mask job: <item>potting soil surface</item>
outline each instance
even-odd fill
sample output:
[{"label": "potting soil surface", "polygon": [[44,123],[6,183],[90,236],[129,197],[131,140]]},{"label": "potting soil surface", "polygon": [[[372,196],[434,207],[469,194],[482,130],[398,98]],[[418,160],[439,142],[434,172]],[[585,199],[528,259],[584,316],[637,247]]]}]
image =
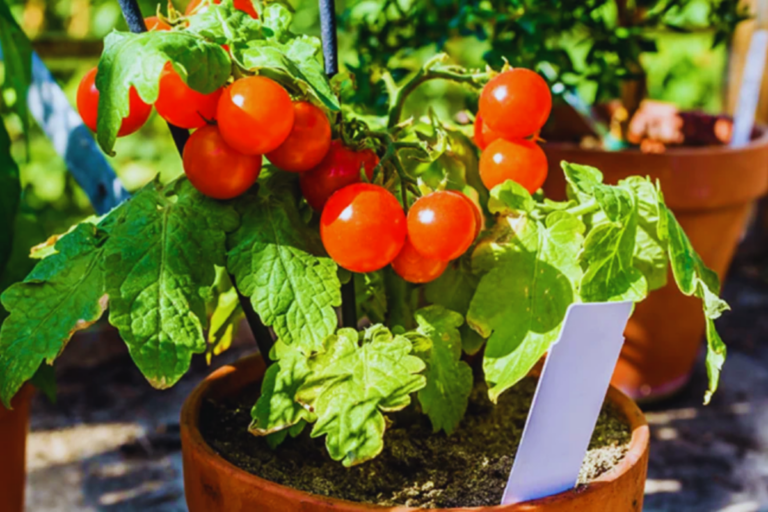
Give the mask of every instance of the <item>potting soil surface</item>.
[{"label": "potting soil surface", "polygon": [[[226,459],[249,472],[275,482],[312,493],[359,502],[429,508],[499,505],[523,430],[537,382],[529,377],[501,396],[497,405],[491,404],[484,385],[477,385],[472,394],[467,414],[457,430],[450,435],[433,432],[428,419],[412,408],[391,416],[394,420],[386,432],[383,452],[372,460],[351,468],[330,459],[324,446],[324,438],[311,439],[308,428],[296,439],[289,438],[275,450],[271,449],[263,439],[247,433],[251,408],[258,396],[258,385],[248,388],[238,396],[219,402],[205,400],[201,413],[201,432],[208,443]],[[622,415],[609,403],[603,408],[579,477],[580,484],[592,480],[616,465],[627,451],[631,433]]]}]

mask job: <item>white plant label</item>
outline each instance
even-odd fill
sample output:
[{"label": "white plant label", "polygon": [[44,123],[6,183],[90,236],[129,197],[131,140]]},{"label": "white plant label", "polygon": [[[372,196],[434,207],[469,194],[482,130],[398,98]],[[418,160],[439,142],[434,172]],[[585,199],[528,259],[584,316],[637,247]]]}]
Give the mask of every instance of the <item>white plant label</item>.
[{"label": "white plant label", "polygon": [[559,339],[550,349],[544,365],[509,479],[502,500],[502,504],[511,504],[541,498],[572,489],[575,485],[624,340],[623,332],[632,310],[633,302],[621,302],[582,304],[573,304],[568,309]]},{"label": "white plant label", "polygon": [[731,147],[743,147],[749,143],[757,109],[768,47],[768,30],[756,30],[753,34],[745,61],[741,86],[739,92],[737,107],[734,117],[733,130],[731,142]]}]

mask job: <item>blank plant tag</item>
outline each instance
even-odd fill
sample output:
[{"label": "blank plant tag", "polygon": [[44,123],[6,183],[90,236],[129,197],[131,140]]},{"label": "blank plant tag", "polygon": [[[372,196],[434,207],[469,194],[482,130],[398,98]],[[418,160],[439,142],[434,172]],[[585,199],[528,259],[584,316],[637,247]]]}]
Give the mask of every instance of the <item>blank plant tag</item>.
[{"label": "blank plant tag", "polygon": [[740,87],[737,108],[735,113],[731,143],[731,147],[743,147],[749,143],[754,124],[761,86],[768,47],[768,30],[756,30],[753,34],[745,61],[742,82]]},{"label": "blank plant tag", "polygon": [[575,304],[569,307],[559,339],[550,349],[541,375],[514,463],[501,504],[511,504],[544,497],[572,489],[575,485],[624,340],[623,333],[634,303],[626,302]]}]

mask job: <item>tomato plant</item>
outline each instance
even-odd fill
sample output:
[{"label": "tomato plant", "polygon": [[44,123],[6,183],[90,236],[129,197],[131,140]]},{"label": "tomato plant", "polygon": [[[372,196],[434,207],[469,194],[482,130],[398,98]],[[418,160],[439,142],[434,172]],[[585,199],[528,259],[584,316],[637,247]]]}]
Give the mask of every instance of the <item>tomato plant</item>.
[{"label": "tomato plant", "polygon": [[169,62],[165,67],[160,77],[158,98],[154,105],[159,115],[168,122],[181,128],[190,129],[199,128],[216,119],[218,105],[222,90],[217,90],[210,94],[203,94],[196,91],[187,86],[179,75],[172,67]]},{"label": "tomato plant", "polygon": [[325,113],[319,108],[306,101],[294,102],[294,121],[292,129],[286,140],[278,147],[266,155],[270,162],[282,170],[292,172],[305,172],[315,167],[321,162],[328,152],[331,144],[331,126]]},{"label": "tomato plant", "polygon": [[320,225],[320,232],[323,244],[329,255],[342,267],[354,272],[370,272],[378,270],[392,262],[404,245],[406,234],[406,221],[404,212],[394,196],[384,188],[371,184],[359,183],[344,187],[333,194],[323,209]]},{"label": "tomato plant", "polygon": [[171,26],[157,16],[151,16],[144,19],[148,31],[162,31],[171,30]]},{"label": "tomato plant", "polygon": [[[84,123],[93,131],[97,131],[97,122],[99,99],[99,91],[96,87],[95,82],[97,68],[93,68],[82,78],[77,91],[77,108]],[[135,132],[145,124],[151,113],[152,107],[141,100],[135,89],[131,88],[129,94],[129,114],[122,121],[116,136],[126,136]]]},{"label": "tomato plant", "polygon": [[370,181],[373,177],[373,171],[379,161],[375,153],[370,150],[355,151],[345,146],[342,141],[334,140],[322,161],[314,168],[307,172],[301,174],[300,185],[303,196],[315,211],[322,211],[326,202],[334,192],[346,186],[360,182],[362,171]]},{"label": "tomato plant", "polygon": [[[16,283],[1,295],[7,313],[0,332],[0,398],[5,404],[32,375],[58,356],[74,332],[99,320],[106,310],[138,366],[152,385],[163,389],[176,383],[188,369],[193,355],[211,351],[204,334],[209,311],[229,301],[212,301],[221,285],[242,296],[278,341],[271,352],[262,334],[259,340],[274,359],[266,374],[280,386],[265,386],[252,412],[251,432],[278,444],[309,426],[314,437],[325,435],[330,457],[347,465],[363,463],[381,452],[387,415],[416,401],[435,429],[451,433],[463,419],[473,386],[472,371],[461,353],[477,354],[492,401],[522,379],[556,341],[569,305],[583,302],[640,301],[671,278],[683,292],[701,299],[707,324],[709,396],[714,392],[726,350],[713,321],[729,306],[718,297],[719,281],[694,250],[656,184],[636,175],[609,186],[596,168],[563,162],[562,171],[571,191],[568,201],[548,201],[538,191],[548,174],[547,160],[534,137],[548,117],[552,101],[546,83],[533,71],[517,68],[470,70],[454,64],[442,53],[413,68],[409,58],[397,72],[372,72],[364,53],[359,65],[329,79],[325,73],[318,38],[292,33],[292,12],[281,2],[256,3],[258,19],[231,0],[193,5],[184,17],[169,8],[173,30],[108,34],[98,71],[91,71],[78,92],[78,108],[106,153],[114,153],[115,138],[141,126],[155,103],[164,118],[184,126],[198,126],[182,153],[185,175],[165,183],[155,180],[103,217],[88,219],[36,251],[39,260],[27,281]],[[472,115],[441,115],[427,103],[408,102],[423,84],[437,80],[460,84],[480,105],[474,128],[466,122]],[[222,316],[236,323],[241,317],[216,310],[217,327]],[[377,86],[364,94],[353,88],[372,80]],[[357,316],[372,326],[358,333]]]}]

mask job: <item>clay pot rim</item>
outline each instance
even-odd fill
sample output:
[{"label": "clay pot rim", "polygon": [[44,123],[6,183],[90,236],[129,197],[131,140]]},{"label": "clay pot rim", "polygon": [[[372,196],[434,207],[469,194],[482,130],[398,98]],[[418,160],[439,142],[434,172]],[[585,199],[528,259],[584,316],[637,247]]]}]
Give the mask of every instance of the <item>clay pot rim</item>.
[{"label": "clay pot rim", "polygon": [[[190,444],[189,449],[195,452],[210,465],[216,467],[218,471],[253,487],[283,494],[294,494],[297,503],[308,500],[319,500],[348,511],[350,506],[365,507],[370,510],[378,510],[394,512],[418,511],[423,509],[401,506],[392,507],[356,502],[313,494],[276,483],[254,475],[225,460],[206,443],[198,427],[198,421],[203,400],[214,389],[233,377],[234,373],[263,364],[259,353],[242,358],[233,364],[219,368],[199,383],[185,401],[182,408],[180,422],[182,438],[188,440]],[[443,509],[436,510],[465,512],[497,510],[499,512],[512,512],[512,506],[516,511],[518,506],[531,507],[538,505],[554,505],[574,499],[576,495],[593,492],[601,484],[611,483],[630,471],[641,460],[648,449],[650,436],[649,427],[643,413],[629,397],[611,385],[606,396],[625,417],[632,432],[629,449],[622,460],[616,466],[588,484],[548,497],[514,505],[505,505]],[[263,370],[258,378],[263,378]]]},{"label": "clay pot rim", "polygon": [[633,147],[616,151],[610,151],[600,148],[582,148],[578,143],[572,142],[547,141],[542,144],[544,148],[549,147],[561,150],[576,150],[588,153],[613,154],[618,156],[625,155],[635,156],[640,155],[654,158],[696,156],[709,155],[726,156],[759,149],[768,146],[768,126],[757,124],[755,126],[759,133],[759,136],[753,139],[746,145],[741,147],[735,148],[728,145],[722,145],[679,147],[672,146],[667,148],[665,152],[661,153],[642,153],[639,148]]}]

